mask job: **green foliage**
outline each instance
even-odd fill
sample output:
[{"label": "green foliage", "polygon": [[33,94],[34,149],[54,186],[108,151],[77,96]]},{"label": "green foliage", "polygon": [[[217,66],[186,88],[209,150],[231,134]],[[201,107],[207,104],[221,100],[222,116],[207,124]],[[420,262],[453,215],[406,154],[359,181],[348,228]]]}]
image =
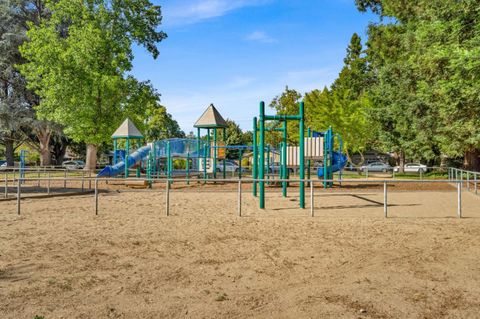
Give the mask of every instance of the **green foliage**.
[{"label": "green foliage", "polygon": [[185,133],[181,129],[179,125],[166,110],[164,106],[158,104],[154,104],[146,109],[147,120],[145,126],[145,136],[148,141],[152,141],[170,138],[176,138],[174,137],[185,138]]},{"label": "green foliage", "polygon": [[161,21],[160,8],[151,4],[148,0],[132,1],[76,1],[60,0],[47,2],[48,8],[52,13],[50,18],[42,20],[38,26],[29,23],[30,29],[27,34],[30,40],[21,47],[21,53],[28,61],[19,68],[28,81],[29,85],[42,99],[36,110],[40,118],[54,121],[65,125],[65,133],[75,141],[98,145],[109,140],[113,128],[117,127],[127,116],[145,113],[145,92],[150,92],[148,83],[139,82],[126,74],[132,67],[132,45],[135,43],[146,47],[155,58],[158,54],[156,43],[167,37],[164,33],[156,30]]},{"label": "green foliage", "polygon": [[[230,146],[239,145],[248,145],[252,143],[251,132],[243,132],[237,123],[230,119],[226,119],[227,124],[226,133],[226,144]],[[228,149],[226,153],[227,158],[232,159],[238,159],[239,155],[239,151],[234,149]],[[219,137],[218,135],[219,141],[224,141],[223,130],[220,130]]]},{"label": "green foliage", "polygon": [[[269,106],[275,109],[277,114],[282,115],[297,115],[299,112],[299,103],[303,95],[296,91],[297,90],[289,89],[287,85],[284,92],[279,96],[275,97],[272,101]],[[287,132],[288,130],[287,142],[288,144],[297,145],[299,137],[299,128],[298,121],[289,121],[287,124]],[[282,140],[281,133],[275,132],[268,132],[266,142],[271,144],[276,145]],[[280,127],[275,123],[269,124],[273,127]]]}]

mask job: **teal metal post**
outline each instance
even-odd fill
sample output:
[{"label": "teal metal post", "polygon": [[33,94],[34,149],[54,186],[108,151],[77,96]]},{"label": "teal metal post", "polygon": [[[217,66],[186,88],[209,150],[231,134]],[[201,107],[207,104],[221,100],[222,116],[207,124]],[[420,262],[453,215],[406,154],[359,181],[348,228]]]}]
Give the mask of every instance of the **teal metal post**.
[{"label": "teal metal post", "polygon": [[128,163],[129,155],[130,149],[129,151],[130,146],[130,142],[128,136],[126,139],[125,160],[125,178],[128,178],[129,176],[129,170]]},{"label": "teal metal post", "polygon": [[[225,147],[225,158],[223,160],[223,179],[226,179],[226,160],[227,150]],[[226,139],[227,141],[226,134],[226,128],[223,128],[223,141],[225,144],[226,146]]]},{"label": "teal metal post", "polygon": [[113,165],[116,165],[117,163],[117,139],[115,138],[114,137],[113,144],[114,149],[113,154],[114,154],[113,159]]},{"label": "teal metal post", "polygon": [[252,168],[252,172],[253,184],[252,186],[253,196],[257,197],[257,184],[256,180],[258,175],[257,169],[258,157],[257,150],[258,152],[257,143],[257,119],[255,116],[253,119],[253,151]]},{"label": "teal metal post", "polygon": [[[210,129],[207,129],[207,151],[206,156],[208,156],[209,161],[211,158],[211,142]],[[206,177],[204,178],[208,179],[208,175],[206,173],[205,175]],[[206,164],[205,166],[205,173],[206,171]],[[213,163],[210,163],[210,165],[213,165]]]},{"label": "teal metal post", "polygon": [[200,167],[201,156],[200,155],[200,128],[197,128],[197,142],[196,148],[198,171]]},{"label": "teal metal post", "polygon": [[188,152],[187,151],[186,167],[186,173],[187,185],[191,184],[190,183],[189,181],[190,165],[190,153]]},{"label": "teal metal post", "polygon": [[[288,179],[288,175],[287,154],[287,121],[283,121],[283,144],[282,142],[283,149],[283,155],[282,153],[283,160],[283,164],[281,167],[281,178],[284,179]],[[288,185],[286,181],[282,181],[282,193],[283,197],[287,197],[287,185]]]},{"label": "teal metal post", "polygon": [[[140,161],[139,164],[136,169],[136,177],[139,178],[141,174],[141,169],[142,161]],[[139,149],[141,144],[140,145],[140,140],[137,140],[137,150]]]},{"label": "teal metal post", "polygon": [[265,176],[264,172],[265,164],[265,140],[264,136],[265,132],[265,103],[262,101],[260,104],[260,117],[259,140],[260,138],[259,145],[259,179],[260,179],[259,183],[260,209],[265,209],[265,184],[264,180]]},{"label": "teal metal post", "polygon": [[213,154],[213,175],[214,179],[216,179],[217,167],[217,150],[218,152],[217,143],[217,130],[215,127],[213,130],[214,138],[213,136],[214,141]]},{"label": "teal metal post", "polygon": [[300,102],[299,113],[300,119],[299,128],[299,132],[300,138],[299,136],[300,158],[300,206],[303,210],[305,207],[305,182],[303,181],[305,178],[305,164],[304,160],[305,156],[304,139],[305,139],[304,116],[304,102]]},{"label": "teal metal post", "polygon": [[324,189],[328,188],[327,187],[327,184],[326,179],[327,181],[328,167],[328,163],[329,145],[328,140],[329,142],[328,134],[328,130],[327,130],[324,135],[324,147],[323,166],[324,173],[323,175],[324,183],[323,181]]}]

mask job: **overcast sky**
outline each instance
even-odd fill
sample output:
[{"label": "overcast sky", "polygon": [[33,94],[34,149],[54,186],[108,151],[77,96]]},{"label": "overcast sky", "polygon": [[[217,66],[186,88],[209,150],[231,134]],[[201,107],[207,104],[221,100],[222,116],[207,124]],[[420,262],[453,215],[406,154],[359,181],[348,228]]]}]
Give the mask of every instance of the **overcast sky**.
[{"label": "overcast sky", "polygon": [[187,133],[193,129],[193,124],[209,104],[213,103],[225,118],[231,118],[244,129],[250,129],[252,118],[257,115],[259,102],[263,100],[268,104],[274,97],[282,92],[286,85],[303,93],[313,89],[330,85],[342,67],[346,48],[353,33],[358,32],[364,41],[368,23],[376,20],[374,16],[357,11],[353,0],[152,0],[157,4],[161,5],[164,19],[162,28],[169,37],[159,45],[161,53],[158,59],[154,60],[141,48],[135,48],[134,75],[141,80],[150,80],[162,96],[162,103]]}]

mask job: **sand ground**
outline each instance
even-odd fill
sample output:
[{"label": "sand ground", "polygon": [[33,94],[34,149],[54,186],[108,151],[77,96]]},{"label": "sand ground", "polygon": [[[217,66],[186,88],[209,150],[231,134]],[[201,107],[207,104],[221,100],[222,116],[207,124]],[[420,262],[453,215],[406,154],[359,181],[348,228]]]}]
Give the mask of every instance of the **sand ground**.
[{"label": "sand ground", "polygon": [[456,219],[456,194],[454,190],[396,191],[389,192],[389,219],[383,219],[383,193],[371,190],[317,191],[315,197],[315,218],[309,217],[309,209],[299,210],[296,192],[285,199],[277,192],[268,192],[266,211],[258,210],[258,200],[247,193],[243,194],[242,218],[236,217],[237,193],[217,187],[207,191],[179,190],[171,192],[171,216],[165,217],[165,194],[159,190],[122,192],[112,191],[100,195],[99,215],[95,217],[93,196],[22,200],[22,216],[16,216],[15,201],[0,202],[0,318],[33,318],[37,314],[47,318],[405,318],[480,318],[480,220],[479,197],[463,192],[463,219]]}]

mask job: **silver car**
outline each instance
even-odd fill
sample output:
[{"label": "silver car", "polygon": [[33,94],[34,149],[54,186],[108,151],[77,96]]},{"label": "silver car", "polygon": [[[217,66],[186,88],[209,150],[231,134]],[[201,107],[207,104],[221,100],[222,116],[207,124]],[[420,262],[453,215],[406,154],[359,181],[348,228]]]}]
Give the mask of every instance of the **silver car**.
[{"label": "silver car", "polygon": [[[428,169],[427,166],[419,163],[408,163],[404,165],[404,172],[407,173],[423,173],[427,172]],[[394,169],[395,172],[399,172],[401,167],[397,166]]]},{"label": "silver car", "polygon": [[83,161],[79,160],[73,160],[69,161],[66,161],[62,163],[62,167],[68,169],[72,170],[77,169],[82,169],[85,167],[85,163]]},{"label": "silver car", "polygon": [[374,163],[370,163],[361,167],[361,171],[376,172],[388,172],[393,170],[393,167],[388,164],[381,162],[372,162]]}]

